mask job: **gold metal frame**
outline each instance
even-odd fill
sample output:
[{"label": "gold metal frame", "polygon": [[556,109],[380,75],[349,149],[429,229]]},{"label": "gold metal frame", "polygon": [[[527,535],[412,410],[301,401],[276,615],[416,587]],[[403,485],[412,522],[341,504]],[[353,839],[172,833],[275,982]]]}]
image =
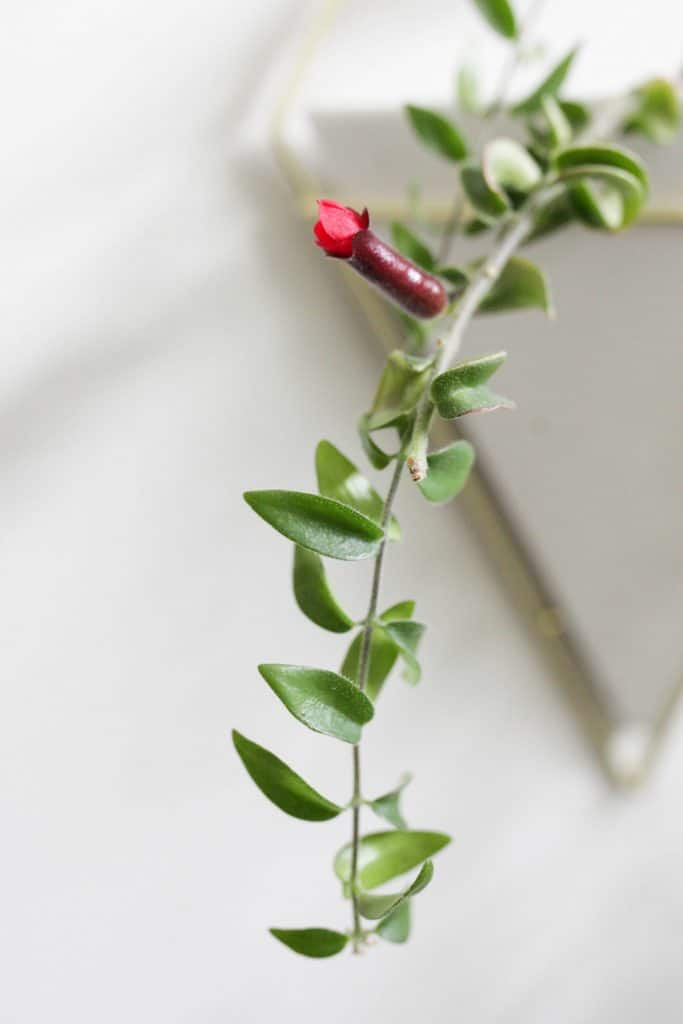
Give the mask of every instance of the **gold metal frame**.
[{"label": "gold metal frame", "polygon": [[[506,513],[480,460],[460,500],[469,521],[513,599],[514,604],[544,658],[582,730],[588,746],[612,784],[620,788],[636,788],[646,780],[683,693],[683,678],[653,722],[644,727],[638,755],[632,759],[622,756],[621,741],[628,738],[629,724],[622,722],[601,686],[578,638],[563,623],[550,587]],[[311,22],[273,116],[270,139],[276,159],[290,185],[301,215],[309,220],[322,186],[303,164],[285,136],[287,123],[307,71],[346,0],[325,0]],[[384,302],[351,271],[342,267],[345,283],[362,309],[370,325],[387,352],[403,342],[396,322]],[[683,207],[648,209],[639,223],[650,225],[683,225]],[[405,211],[378,198],[359,202],[348,196],[349,205],[370,205],[378,218],[400,217]],[[446,204],[434,203],[428,209],[435,222],[444,221],[450,212]]]}]

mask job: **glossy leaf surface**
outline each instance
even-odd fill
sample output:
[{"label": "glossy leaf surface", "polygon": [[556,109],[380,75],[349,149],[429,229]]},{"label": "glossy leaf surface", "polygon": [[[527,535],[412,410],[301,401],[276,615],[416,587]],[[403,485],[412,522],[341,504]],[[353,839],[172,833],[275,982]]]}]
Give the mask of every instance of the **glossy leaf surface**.
[{"label": "glossy leaf surface", "polygon": [[332,819],[341,813],[343,808],[327,799],[310,786],[286,764],[269,751],[233,730],[232,737],[235,748],[249,775],[266,797],[287,814],[300,819],[310,821],[324,821]]},{"label": "glossy leaf surface", "polygon": [[426,478],[417,485],[426,499],[436,503],[447,502],[457,495],[466,484],[475,459],[474,447],[467,441],[458,440],[438,451],[428,454],[427,459],[428,469]]},{"label": "glossy leaf surface", "polygon": [[414,263],[429,271],[434,270],[435,260],[429,249],[407,226],[395,220],[391,225],[392,240],[396,248],[405,256]]},{"label": "glossy leaf surface", "polygon": [[[352,462],[345,457],[334,445],[327,441],[322,441],[317,445],[315,463],[318,487],[321,495],[334,499],[356,510],[379,525],[383,511],[383,501],[368,481]],[[393,516],[386,535],[392,540],[399,540],[401,535],[398,523]]]},{"label": "glossy leaf surface", "polygon": [[407,900],[402,903],[392,912],[380,921],[376,928],[376,933],[386,941],[398,944],[406,943],[410,935],[411,917],[410,902]]},{"label": "glossy leaf surface", "polygon": [[360,740],[362,726],[372,719],[374,712],[372,701],[346,678],[328,670],[291,665],[275,664],[263,664],[258,666],[262,677],[294,717],[314,731],[351,743],[356,743]]},{"label": "glossy leaf surface", "polygon": [[474,0],[475,4],[491,27],[507,39],[515,39],[518,33],[516,17],[512,5],[506,0]]},{"label": "glossy leaf surface", "polygon": [[522,101],[512,108],[512,112],[516,114],[531,114],[541,109],[543,99],[548,96],[555,96],[559,91],[568,75],[574,60],[578,52],[578,48],[573,48],[551,71],[543,81]]},{"label": "glossy leaf surface", "polygon": [[349,938],[343,933],[321,928],[289,929],[271,928],[270,933],[277,939],[293,951],[305,956],[316,958],[326,958],[340,953],[346,946]]},{"label": "glossy leaf surface", "polygon": [[454,124],[442,115],[432,110],[408,104],[405,109],[409,120],[416,135],[424,145],[433,150],[443,157],[454,162],[462,160],[467,154],[467,146],[463,138]]},{"label": "glossy leaf surface", "polygon": [[321,627],[335,633],[347,632],[355,623],[343,610],[337,602],[329,586],[322,560],[316,553],[296,545],[294,551],[293,586],[296,602],[302,612],[312,621]]},{"label": "glossy leaf surface", "polygon": [[361,891],[358,895],[358,905],[361,915],[367,919],[378,920],[395,910],[402,904],[423,890],[431,881],[434,873],[431,861],[426,861],[417,876],[409,886],[398,893],[392,894],[374,894]]},{"label": "glossy leaf surface", "polygon": [[279,532],[302,547],[330,557],[345,560],[357,560],[375,556],[384,533],[377,524],[352,508],[331,499],[308,493],[281,490],[246,491],[244,498],[252,509]]},{"label": "glossy leaf surface", "polygon": [[533,262],[519,257],[512,257],[507,264],[478,308],[478,313],[491,313],[515,310],[537,308],[549,314],[552,314],[552,304],[548,285],[544,274]]},{"label": "glossy leaf surface", "polygon": [[[424,831],[394,830],[369,834],[360,838],[358,853],[358,882],[363,889],[371,890],[411,870],[433,856],[450,842],[450,837],[444,833]],[[351,844],[346,844],[335,857],[334,870],[341,881],[347,884],[350,880],[351,862]]]}]

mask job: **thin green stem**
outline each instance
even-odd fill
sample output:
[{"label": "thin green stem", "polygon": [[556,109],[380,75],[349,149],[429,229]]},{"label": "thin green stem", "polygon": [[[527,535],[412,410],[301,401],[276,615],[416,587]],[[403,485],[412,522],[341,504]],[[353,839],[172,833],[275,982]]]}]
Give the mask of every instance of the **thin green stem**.
[{"label": "thin green stem", "polygon": [[[387,531],[403,468],[403,450],[396,457],[396,463],[384,505],[380,524],[385,532],[377,553],[374,564],[369,604],[363,627],[358,676],[358,686],[364,693],[367,685],[372,635],[377,611],[382,572],[387,541]],[[354,952],[359,952],[362,934],[357,896],[358,854],[360,831],[360,805],[362,798],[360,752],[360,744],[355,744],[352,751],[353,769],[351,864],[350,881],[353,921],[352,939]]]}]

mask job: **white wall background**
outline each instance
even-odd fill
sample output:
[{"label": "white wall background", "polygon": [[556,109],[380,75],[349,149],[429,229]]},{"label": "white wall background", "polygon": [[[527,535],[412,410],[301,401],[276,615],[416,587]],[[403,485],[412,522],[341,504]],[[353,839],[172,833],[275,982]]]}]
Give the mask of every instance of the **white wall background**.
[{"label": "white wall background", "polygon": [[[615,798],[596,774],[572,723],[458,514],[433,512],[425,529],[417,496],[406,492],[399,510],[411,547],[396,554],[387,577],[386,601],[413,595],[430,626],[421,692],[394,686],[368,739],[368,785],[381,789],[406,767],[417,774],[406,805],[412,823],[452,831],[456,842],[438,859],[436,880],[417,905],[415,937],[407,948],[380,947],[363,958],[314,963],[292,956],[267,936],[266,926],[346,925],[329,862],[348,824],[308,825],[281,816],[252,788],[226,741],[232,724],[281,753],[334,798],[348,791],[348,752],[284,717],[254,671],[258,659],[336,664],[340,644],[300,619],[289,594],[289,549],[240,502],[243,487],[311,485],[313,439],[324,435],[352,452],[354,420],[380,359],[329,266],[315,252],[271,166],[259,127],[272,96],[262,81],[277,48],[295,29],[303,7],[295,2],[122,4],[32,1],[7,7],[3,29],[2,360],[0,367],[0,639],[1,663],[0,1020],[7,1023],[206,1024],[235,1021],[457,1020],[511,1024],[678,1023],[683,1007],[680,971],[683,737],[679,723],[649,789],[633,799]],[[342,566],[334,577],[349,601],[361,592],[357,575]]]}]

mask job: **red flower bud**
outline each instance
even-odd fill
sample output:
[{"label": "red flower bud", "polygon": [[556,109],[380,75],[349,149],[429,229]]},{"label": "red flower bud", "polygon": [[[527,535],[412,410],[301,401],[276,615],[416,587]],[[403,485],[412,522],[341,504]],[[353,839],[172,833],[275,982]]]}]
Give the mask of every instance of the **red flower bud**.
[{"label": "red flower bud", "polygon": [[447,292],[440,281],[408,260],[368,229],[369,217],[367,210],[360,213],[329,200],[318,200],[319,218],[314,227],[315,241],[328,255],[348,260],[349,265],[411,315],[421,318],[432,318],[442,313],[448,302]]},{"label": "red flower bud", "polygon": [[314,227],[315,240],[317,245],[324,249],[327,255],[343,258],[349,258],[352,253],[352,242],[354,237],[359,231],[368,227],[369,223],[369,215],[366,208],[361,215],[351,208],[343,206],[331,200],[318,200],[319,218]]}]

